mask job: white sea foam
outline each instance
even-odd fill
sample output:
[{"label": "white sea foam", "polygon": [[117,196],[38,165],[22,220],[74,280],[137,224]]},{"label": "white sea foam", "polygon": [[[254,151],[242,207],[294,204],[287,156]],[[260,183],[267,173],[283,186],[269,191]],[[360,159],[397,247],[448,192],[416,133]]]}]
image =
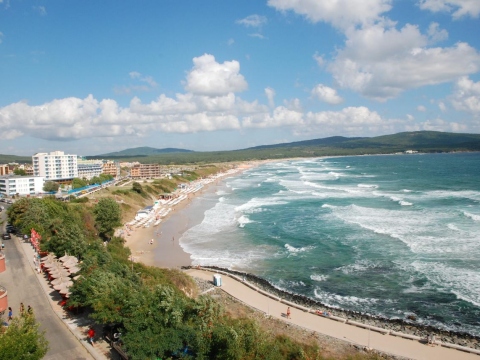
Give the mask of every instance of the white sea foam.
[{"label": "white sea foam", "polygon": [[329,277],[328,275],[324,275],[312,274],[311,276],[310,274],[310,279],[318,282],[326,281]]},{"label": "white sea foam", "polygon": [[375,307],[375,308],[379,305],[386,305],[390,306],[396,303],[396,301],[390,299],[368,298],[363,298],[355,296],[343,296],[336,294],[324,291],[319,288],[314,290],[315,297],[319,299],[323,303],[329,306],[336,308],[354,308],[369,312]]},{"label": "white sea foam", "polygon": [[454,231],[460,231],[460,229],[454,224],[450,223],[446,226],[450,229]]},{"label": "white sea foam", "polygon": [[409,202],[403,200],[399,200],[399,204],[403,206],[412,206],[413,204]]},{"label": "white sea foam", "polygon": [[432,191],[428,191],[423,194],[422,197],[428,198],[432,198],[436,199],[441,198],[461,198],[473,200],[478,201],[480,201],[480,191],[464,190],[455,191],[449,190],[451,191],[441,190],[436,190]]},{"label": "white sea foam", "polygon": [[306,252],[310,251],[316,247],[314,246],[308,246],[304,247],[296,248],[292,246],[287,243],[284,246],[287,250],[290,255],[296,255],[299,253]]},{"label": "white sea foam", "polygon": [[221,196],[225,195],[228,193],[224,190],[217,190],[216,193],[216,195]]},{"label": "white sea foam", "polygon": [[247,213],[252,211],[254,209],[263,207],[274,206],[282,205],[287,204],[287,202],[273,197],[269,198],[253,198],[246,203],[235,208],[235,211],[239,212],[243,212]]},{"label": "white sea foam", "polygon": [[463,213],[466,217],[470,218],[475,221],[480,221],[480,215],[473,214],[466,211],[463,211]]},{"label": "white sea foam", "polygon": [[345,274],[350,274],[354,273],[361,272],[377,267],[378,266],[374,263],[368,260],[359,260],[352,264],[347,265],[337,268],[334,269],[334,270],[343,272]]},{"label": "white sea foam", "polygon": [[328,204],[324,204],[320,207],[325,208],[335,209],[337,206],[332,205]]},{"label": "white sea foam", "polygon": [[438,287],[455,294],[458,298],[469,302],[477,306],[480,306],[480,300],[479,296],[480,292],[480,273],[478,269],[459,268],[436,262],[428,262],[416,261],[411,264],[416,270],[422,273],[432,282]]},{"label": "white sea foam", "polygon": [[[451,215],[440,212],[419,211],[411,210],[390,210],[378,208],[368,208],[355,205],[333,207],[331,214],[349,224],[355,225],[374,233],[384,235],[401,241],[409,247],[410,251],[417,254],[456,254],[463,258],[478,255],[480,255],[480,244],[477,239],[478,239],[479,230],[474,229],[458,238],[455,233],[444,232],[444,228],[438,226],[438,224],[451,222]],[[375,237],[376,241],[381,241],[381,238]],[[381,244],[384,248],[386,244],[382,242]]]},{"label": "white sea foam", "polygon": [[374,184],[358,184],[357,187],[364,188],[376,188],[374,189],[378,188],[378,185]]},{"label": "white sea foam", "polygon": [[241,228],[245,227],[245,225],[253,222],[253,221],[249,219],[246,215],[241,215],[237,220],[238,223]]}]

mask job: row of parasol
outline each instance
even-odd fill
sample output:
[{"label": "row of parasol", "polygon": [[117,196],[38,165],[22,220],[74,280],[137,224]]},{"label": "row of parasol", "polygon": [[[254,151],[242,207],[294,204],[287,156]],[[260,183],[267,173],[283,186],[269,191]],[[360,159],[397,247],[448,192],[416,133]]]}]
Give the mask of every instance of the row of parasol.
[{"label": "row of parasol", "polygon": [[[55,290],[59,291],[60,294],[66,298],[68,298],[70,294],[69,288],[73,284],[73,280],[77,280],[81,275],[74,276],[76,274],[80,271],[79,263],[77,258],[73,256],[65,255],[57,259],[55,255],[51,253],[41,259],[41,267],[47,274],[51,284]],[[73,279],[70,277],[74,275]]]}]

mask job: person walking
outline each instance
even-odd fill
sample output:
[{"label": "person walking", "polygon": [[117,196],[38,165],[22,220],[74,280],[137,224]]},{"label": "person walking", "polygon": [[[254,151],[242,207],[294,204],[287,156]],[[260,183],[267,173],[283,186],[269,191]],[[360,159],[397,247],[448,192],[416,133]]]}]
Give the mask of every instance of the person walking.
[{"label": "person walking", "polygon": [[20,315],[23,315],[25,308],[24,310],[24,305],[22,301],[20,304]]},{"label": "person walking", "polygon": [[94,341],[95,331],[93,328],[94,327],[90,327],[87,334],[87,339],[89,343],[93,346],[94,345]]},{"label": "person walking", "polygon": [[291,311],[289,306],[287,309],[287,314],[286,312],[287,318],[288,319],[292,318],[291,317]]},{"label": "person walking", "polygon": [[11,307],[7,308],[9,309],[8,316],[8,321],[11,321],[13,318],[13,311]]}]

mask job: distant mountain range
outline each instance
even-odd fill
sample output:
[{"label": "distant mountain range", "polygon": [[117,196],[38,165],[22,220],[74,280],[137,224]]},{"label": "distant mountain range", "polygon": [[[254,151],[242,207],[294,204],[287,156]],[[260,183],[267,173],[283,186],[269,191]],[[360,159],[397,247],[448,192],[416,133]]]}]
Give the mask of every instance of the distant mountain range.
[{"label": "distant mountain range", "polygon": [[136,148],[131,148],[116,152],[98,155],[94,156],[97,158],[100,157],[120,157],[143,156],[148,156],[160,154],[173,153],[181,153],[194,152],[191,150],[172,148],[166,148],[160,149],[149,147],[138,147]]},{"label": "distant mountain range", "polygon": [[[299,157],[311,157],[341,155],[382,154],[400,152],[408,150],[423,152],[480,151],[480,134],[466,134],[429,131],[419,131],[415,132],[404,132],[391,135],[372,137],[347,137],[337,136],[294,142],[258,146],[244,149],[228,151],[200,152],[185,149],[173,148],[164,148],[160,149],[149,147],[143,147],[131,148],[116,152],[86,157],[92,159],[102,159],[107,158],[119,160],[121,159],[151,163],[172,164],[203,163],[234,161],[244,161],[266,159],[277,159]],[[15,161],[19,163],[31,163],[31,157],[0,154],[0,163],[7,163]]]},{"label": "distant mountain range", "polygon": [[374,137],[347,137],[337,136],[318,139],[295,142],[260,146],[250,148],[247,150],[254,150],[280,148],[319,147],[327,147],[348,149],[383,148],[411,149],[418,150],[437,148],[447,148],[451,149],[455,147],[459,149],[480,150],[480,134],[464,134],[430,131],[418,131],[416,132],[404,132],[391,135],[387,135]]}]

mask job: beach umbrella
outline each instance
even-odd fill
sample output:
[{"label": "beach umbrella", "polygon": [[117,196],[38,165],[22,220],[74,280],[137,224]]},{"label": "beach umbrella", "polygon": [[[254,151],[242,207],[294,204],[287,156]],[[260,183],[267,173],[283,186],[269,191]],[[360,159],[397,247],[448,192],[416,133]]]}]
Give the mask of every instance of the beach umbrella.
[{"label": "beach umbrella", "polygon": [[64,270],[58,270],[56,271],[50,272],[50,276],[54,278],[67,277],[71,274],[68,271]]},{"label": "beach umbrella", "polygon": [[56,278],[50,281],[50,282],[52,285],[56,285],[60,284],[64,282],[69,278],[67,277],[58,277],[60,278]]},{"label": "beach umbrella", "polygon": [[72,262],[71,261],[63,263],[63,267],[68,268],[76,267],[78,264],[78,262]]},{"label": "beach umbrella", "polygon": [[65,288],[68,289],[74,283],[71,281],[67,281],[53,286],[54,289],[58,291],[60,291]]},{"label": "beach umbrella", "polygon": [[69,258],[69,257],[70,256],[65,253],[66,254],[58,259],[63,262]]},{"label": "beach umbrella", "polygon": [[70,262],[74,262],[72,261],[78,262],[78,259],[74,256],[66,256],[66,257],[60,259],[63,263]]},{"label": "beach umbrella", "polygon": [[62,288],[60,291],[59,289],[59,293],[67,297],[69,297],[70,293],[71,294],[68,288],[66,287]]},{"label": "beach umbrella", "polygon": [[70,274],[74,274],[78,273],[81,269],[78,267],[73,267],[69,269]]},{"label": "beach umbrella", "polygon": [[44,267],[49,269],[54,268],[60,267],[61,265],[60,263],[56,261],[51,261],[53,262],[46,262],[44,263]]},{"label": "beach umbrella", "polygon": [[46,256],[41,258],[41,261],[46,261],[56,259],[56,255],[54,253],[50,253]]}]

